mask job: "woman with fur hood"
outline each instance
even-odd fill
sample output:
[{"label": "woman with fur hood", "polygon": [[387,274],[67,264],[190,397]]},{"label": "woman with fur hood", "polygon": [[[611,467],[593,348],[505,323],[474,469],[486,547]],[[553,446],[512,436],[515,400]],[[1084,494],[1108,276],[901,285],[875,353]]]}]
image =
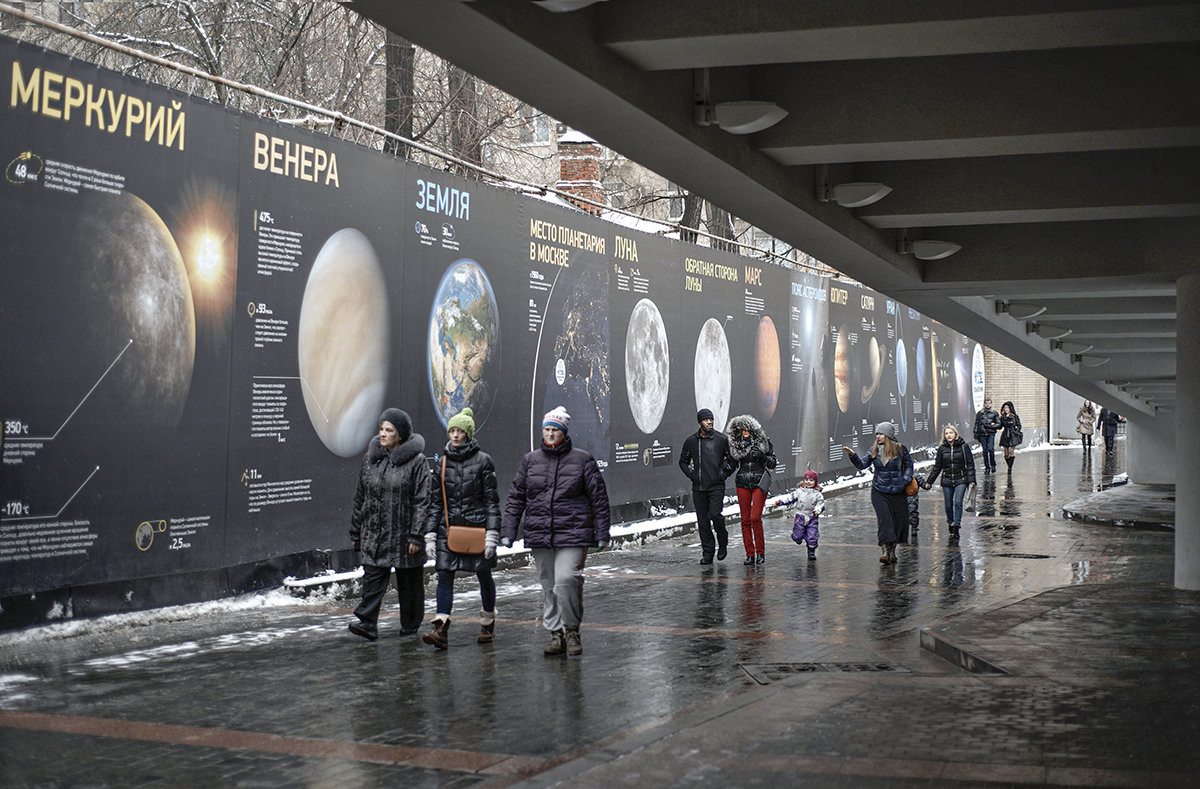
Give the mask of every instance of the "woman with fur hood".
[{"label": "woman with fur hood", "polygon": [[730,444],[730,454],[738,464],[735,481],[741,517],[743,541],[747,556],[744,564],[749,565],[765,563],[765,542],[761,516],[771,481],[771,471],[777,464],[771,441],[765,433],[760,422],[750,415],[738,415],[730,420],[727,432]]}]

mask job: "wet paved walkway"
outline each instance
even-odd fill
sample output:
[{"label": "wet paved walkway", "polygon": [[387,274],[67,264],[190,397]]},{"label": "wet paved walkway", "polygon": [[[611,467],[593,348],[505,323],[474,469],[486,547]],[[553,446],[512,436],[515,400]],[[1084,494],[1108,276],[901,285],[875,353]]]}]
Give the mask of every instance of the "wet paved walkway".
[{"label": "wet paved walkway", "polygon": [[537,578],[529,566],[500,572],[497,641],[476,645],[478,596],[461,578],[447,653],[400,634],[393,605],[374,644],[345,632],[353,602],[333,599],[283,600],[277,592],[263,606],[171,611],[121,621],[0,635],[0,785],[5,786],[582,786],[1196,786],[1200,754],[1200,595],[1172,590],[1173,534],[1165,530],[1118,527],[1062,517],[1062,506],[1103,488],[1120,469],[1124,447],[1113,461],[1084,463],[1074,449],[1019,454],[1013,474],[982,477],[979,514],[967,518],[957,545],[947,535],[938,492],[922,494],[922,526],[895,566],[879,565],[868,493],[861,489],[831,496],[816,562],[791,542],[784,512],[767,518],[767,564],[745,568],[736,540],[726,561],[702,568],[696,535],[651,540],[589,557],[582,659],[544,658]]}]

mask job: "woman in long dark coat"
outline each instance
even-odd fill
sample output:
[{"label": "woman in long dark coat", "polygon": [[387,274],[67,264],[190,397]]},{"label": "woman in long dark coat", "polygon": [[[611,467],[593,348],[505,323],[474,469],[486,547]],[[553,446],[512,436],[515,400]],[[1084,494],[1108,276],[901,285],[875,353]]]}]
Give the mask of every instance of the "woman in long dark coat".
[{"label": "woman in long dark coat", "polygon": [[394,567],[400,607],[401,634],[416,633],[424,615],[423,565],[426,559],[423,534],[429,500],[431,479],[422,436],[413,432],[409,415],[398,408],[389,408],[381,415],[378,435],[372,438],[363,460],[355,494],[350,533],[352,547],[360,552],[364,574],[362,600],[355,610],[356,620],[349,625],[350,632],[373,641],[378,637],[377,622],[383,598],[388,589],[391,572]]},{"label": "woman in long dark coat", "polygon": [[1001,408],[999,419],[1002,431],[998,444],[1002,447],[1006,464],[1010,473],[1015,457],[1015,448],[1023,442],[1022,424],[1019,417],[1015,411],[1015,407],[1011,401],[1006,401]]},{"label": "woman in long dark coat", "polygon": [[877,516],[877,538],[882,551],[879,561],[885,564],[894,564],[897,560],[895,550],[896,543],[908,540],[908,513],[906,488],[913,478],[912,459],[907,449],[897,441],[896,426],[890,422],[883,422],[876,425],[875,440],[871,454],[863,460],[848,446],[843,446],[843,450],[858,469],[873,468],[871,501]]},{"label": "woman in long dark coat", "polygon": [[[481,599],[481,628],[477,638],[478,643],[489,643],[494,639],[496,587],[491,573],[495,565],[501,517],[497,480],[493,460],[474,440],[475,427],[472,410],[467,407],[448,421],[448,440],[443,451],[444,470],[439,463],[433,486],[432,502],[426,524],[426,552],[436,551],[437,583],[436,601],[437,611],[431,630],[422,637],[424,641],[440,649],[447,649],[456,572],[474,572],[479,582]],[[481,554],[458,553],[450,550],[447,543],[447,523],[477,528],[484,531],[484,548]]]}]

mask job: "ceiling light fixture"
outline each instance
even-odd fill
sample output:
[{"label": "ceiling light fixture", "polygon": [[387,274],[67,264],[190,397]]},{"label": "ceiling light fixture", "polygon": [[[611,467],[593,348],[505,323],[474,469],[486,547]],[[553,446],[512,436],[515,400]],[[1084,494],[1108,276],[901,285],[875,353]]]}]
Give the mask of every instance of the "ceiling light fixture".
[{"label": "ceiling light fixture", "polygon": [[584,8],[593,4],[605,0],[532,0],[535,4],[549,11],[557,13],[572,12]]},{"label": "ceiling light fixture", "polygon": [[1096,367],[1101,366],[1111,361],[1110,357],[1102,356],[1086,356],[1079,354],[1071,354],[1071,362],[1080,364],[1085,367]]},{"label": "ceiling light fixture", "polygon": [[741,101],[710,102],[709,73],[707,67],[694,70],[694,121],[699,127],[717,126],[729,133],[743,135],[761,131],[774,125],[787,116],[788,112],[772,102],[751,100]]},{"label": "ceiling light fixture", "polygon": [[1063,327],[1059,327],[1042,324],[1035,322],[1026,322],[1026,334],[1035,333],[1042,338],[1050,340],[1059,340],[1071,334],[1074,330]]},{"label": "ceiling light fixture", "polygon": [[1007,313],[1013,318],[1019,321],[1026,321],[1036,317],[1046,312],[1047,307],[1030,303],[1003,301],[996,301],[996,311],[999,313]]},{"label": "ceiling light fixture", "polygon": [[962,246],[951,242],[938,240],[923,240],[909,241],[905,239],[901,239],[897,246],[897,251],[902,254],[911,254],[915,257],[922,260],[938,260],[946,258],[961,250]]},{"label": "ceiling light fixture", "polygon": [[1051,340],[1051,349],[1058,350],[1071,354],[1083,354],[1093,349],[1095,345],[1078,342],[1065,342],[1061,340]]},{"label": "ceiling light fixture", "polygon": [[835,202],[842,207],[851,208],[857,208],[867,206],[879,201],[893,190],[885,184],[876,182],[850,182],[833,185],[828,184],[828,167],[823,165],[818,169],[817,188],[817,199],[821,202]]}]

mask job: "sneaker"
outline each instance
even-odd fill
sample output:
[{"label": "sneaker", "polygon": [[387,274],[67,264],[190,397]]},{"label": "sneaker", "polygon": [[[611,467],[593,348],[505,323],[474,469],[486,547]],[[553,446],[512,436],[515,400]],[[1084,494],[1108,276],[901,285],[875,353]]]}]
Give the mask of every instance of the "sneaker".
[{"label": "sneaker", "polygon": [[565,634],[566,654],[569,656],[577,656],[582,654],[582,649],[579,627],[565,628]]},{"label": "sneaker", "polygon": [[808,560],[816,560],[816,549],[811,547],[808,550]]},{"label": "sneaker", "polygon": [[760,565],[765,563],[765,554],[759,553],[756,558],[756,564]]},{"label": "sneaker", "polygon": [[555,655],[563,655],[566,651],[565,632],[561,630],[552,631],[550,640],[543,649],[544,655],[550,656]]},{"label": "sneaker", "polygon": [[753,555],[748,555],[745,561],[744,560],[744,565],[750,566],[756,564],[756,557]]},{"label": "sneaker", "polygon": [[378,635],[376,626],[359,620],[351,623],[348,627],[350,632],[371,641],[377,640]]},{"label": "sneaker", "polygon": [[430,630],[421,637],[423,641],[439,649],[444,650],[448,648],[448,629],[450,622],[449,618],[435,619]]}]

